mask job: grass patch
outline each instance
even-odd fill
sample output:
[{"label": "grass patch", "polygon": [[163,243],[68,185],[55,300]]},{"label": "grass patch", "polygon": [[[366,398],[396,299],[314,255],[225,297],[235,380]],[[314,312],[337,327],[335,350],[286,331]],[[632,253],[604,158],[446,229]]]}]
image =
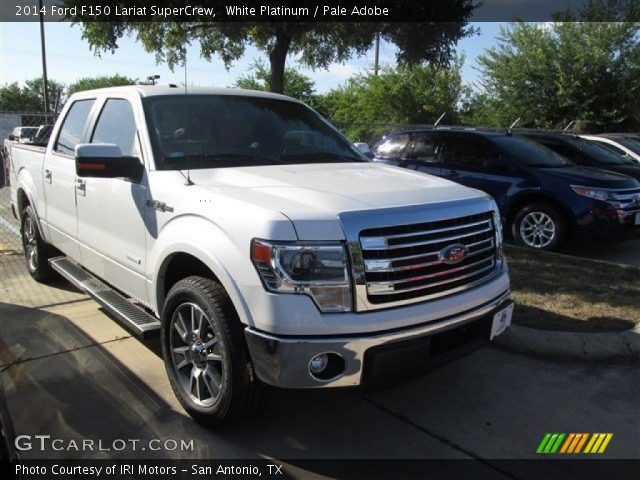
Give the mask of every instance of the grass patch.
[{"label": "grass patch", "polygon": [[640,322],[640,270],[576,258],[568,257],[506,245],[505,250],[510,270],[513,298],[517,303],[513,321],[518,324],[541,329],[551,330],[585,332],[620,331],[630,329]]}]

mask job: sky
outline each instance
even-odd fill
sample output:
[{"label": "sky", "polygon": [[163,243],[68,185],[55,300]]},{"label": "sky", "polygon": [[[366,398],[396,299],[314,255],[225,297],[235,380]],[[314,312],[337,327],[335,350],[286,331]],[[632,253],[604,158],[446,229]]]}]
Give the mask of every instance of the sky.
[{"label": "sky", "polygon": [[[160,75],[159,84],[181,83],[184,79],[184,70],[178,66],[173,73],[165,64],[156,65],[154,54],[146,53],[140,43],[133,38],[125,37],[118,42],[120,47],[115,54],[103,53],[100,58],[92,53],[86,41],[82,39],[81,27],[66,23],[45,23],[48,78],[66,84],[72,83],[79,78],[118,74],[141,80],[150,75]],[[39,23],[0,23],[0,84],[25,81],[40,76],[42,72]],[[188,75],[187,80],[189,85],[226,87],[232,85],[237,78],[250,72],[251,65],[258,59],[267,60],[266,56],[253,47],[246,48],[245,55],[227,71],[221,60],[214,58],[209,62],[200,58],[198,46],[192,46],[187,53]],[[342,64],[332,64],[328,70],[312,70],[299,66],[294,58],[289,59],[287,65],[299,69],[313,79],[317,93],[323,93],[344,83],[350,76],[373,67],[375,53],[372,49],[365,55]],[[473,84],[478,76],[475,59],[487,48],[495,44],[495,38],[499,31],[500,23],[476,23],[471,25],[479,29],[480,34],[461,40],[457,46],[457,51],[466,57],[462,72],[464,82]],[[393,45],[383,42],[380,55],[381,64],[395,64],[395,50]]]}]

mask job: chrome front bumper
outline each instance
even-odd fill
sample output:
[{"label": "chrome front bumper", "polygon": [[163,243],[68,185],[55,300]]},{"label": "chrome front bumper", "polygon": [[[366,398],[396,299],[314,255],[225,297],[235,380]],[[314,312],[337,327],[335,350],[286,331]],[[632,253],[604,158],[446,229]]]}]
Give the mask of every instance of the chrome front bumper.
[{"label": "chrome front bumper", "polygon": [[[265,383],[282,388],[310,388],[358,386],[362,384],[366,351],[374,347],[391,345],[395,342],[401,342],[433,336],[486,318],[494,312],[507,306],[510,302],[508,290],[493,300],[478,307],[455,316],[404,329],[364,335],[354,335],[338,337],[304,337],[300,338],[277,336],[262,332],[249,327],[244,330],[250,353],[257,376]],[[312,358],[322,353],[335,353],[342,357],[345,363],[343,374],[329,380],[320,380],[312,376],[309,371],[309,363]]]}]

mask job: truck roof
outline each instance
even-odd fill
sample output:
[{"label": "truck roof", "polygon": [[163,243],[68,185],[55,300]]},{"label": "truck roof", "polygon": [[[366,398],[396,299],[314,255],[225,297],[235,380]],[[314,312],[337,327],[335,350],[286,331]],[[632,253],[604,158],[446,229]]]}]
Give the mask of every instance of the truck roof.
[{"label": "truck roof", "polygon": [[[111,87],[84,91],[73,94],[73,97],[87,96],[99,94],[135,93],[143,97],[166,96],[180,96],[184,95],[184,87],[179,87],[144,85],[131,85],[127,86]],[[290,97],[284,95],[267,92],[234,88],[194,87],[188,87],[187,91],[187,95],[229,95],[268,98],[299,102]]]}]

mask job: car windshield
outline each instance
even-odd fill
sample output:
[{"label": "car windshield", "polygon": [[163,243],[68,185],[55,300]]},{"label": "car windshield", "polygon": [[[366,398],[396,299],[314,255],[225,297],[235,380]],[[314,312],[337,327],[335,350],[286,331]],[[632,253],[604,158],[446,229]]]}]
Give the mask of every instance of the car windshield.
[{"label": "car windshield", "polygon": [[608,165],[625,165],[634,164],[634,162],[630,159],[617,154],[594,142],[585,139],[579,138],[568,138],[567,141],[579,149],[592,159],[599,164]]},{"label": "car windshield", "polygon": [[635,153],[640,155],[640,140],[629,138],[626,138],[618,140],[618,142],[627,148]]},{"label": "car windshield", "polygon": [[572,166],[575,164],[536,141],[520,136],[497,136],[493,137],[493,141],[515,158],[517,162],[524,166],[546,168],[556,168]]},{"label": "car windshield", "polygon": [[189,95],[186,100],[183,96],[150,97],[145,100],[145,111],[158,169],[210,168],[283,164],[367,161],[363,156],[339,133],[315,112],[302,104],[284,100],[258,97],[227,95]]}]

